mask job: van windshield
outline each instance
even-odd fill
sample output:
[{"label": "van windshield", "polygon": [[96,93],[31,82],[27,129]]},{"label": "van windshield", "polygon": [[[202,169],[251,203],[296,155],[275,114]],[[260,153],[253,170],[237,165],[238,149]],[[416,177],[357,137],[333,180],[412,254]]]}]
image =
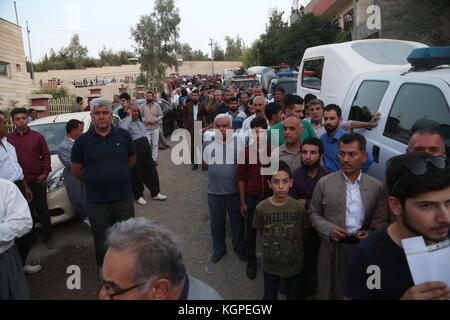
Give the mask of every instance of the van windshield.
[{"label": "van windshield", "polygon": [[372,43],[356,43],[351,46],[353,50],[365,59],[371,62],[376,64],[387,65],[406,65],[410,63],[407,60],[407,59],[411,52],[416,49],[416,48],[411,45],[403,43],[393,42],[374,42]]}]

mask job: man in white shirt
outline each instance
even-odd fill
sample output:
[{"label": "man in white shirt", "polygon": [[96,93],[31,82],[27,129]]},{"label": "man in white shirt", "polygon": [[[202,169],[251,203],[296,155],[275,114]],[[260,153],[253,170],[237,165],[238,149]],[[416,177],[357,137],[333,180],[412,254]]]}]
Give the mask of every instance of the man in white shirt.
[{"label": "man in white shirt", "polygon": [[18,251],[15,245],[15,239],[21,237],[30,231],[33,223],[27,202],[16,185],[8,180],[0,179],[0,192],[1,196],[0,203],[0,300],[24,300],[29,299],[28,289],[22,266],[22,262]]},{"label": "man in white shirt", "polygon": [[343,298],[346,272],[346,267],[352,252],[359,242],[367,237],[373,215],[377,206],[379,195],[382,189],[382,184],[377,180],[362,173],[361,168],[363,163],[367,160],[366,143],[365,139],[361,134],[350,133],[341,137],[339,144],[339,159],[341,170],[322,178],[316,186],[308,211],[312,224],[322,237],[321,245],[319,253],[317,300],[338,300]]},{"label": "man in white shirt", "polygon": [[[0,178],[7,180],[15,184],[19,189],[24,197],[30,202],[33,198],[33,194],[24,178],[23,170],[19,164],[15,148],[8,142],[6,137],[7,131],[7,124],[6,119],[3,114],[0,113]],[[41,265],[27,265],[26,260],[32,244],[34,241],[34,236],[32,232],[30,232],[16,241],[24,267],[25,274],[34,274],[42,269]]]},{"label": "man in white shirt", "polygon": [[156,98],[153,92],[147,92],[146,96],[147,104],[141,106],[140,111],[142,116],[142,120],[146,127],[148,134],[148,138],[151,146],[152,152],[152,157],[156,166],[157,164],[158,150],[160,126],[159,122],[164,119],[164,115],[160,106],[156,101]]},{"label": "man in white shirt", "polygon": [[[250,125],[251,121],[257,117],[259,117],[263,118],[267,120],[266,114],[265,113],[265,109],[267,104],[267,100],[262,96],[257,96],[253,101],[254,111],[255,109],[255,114],[249,117],[243,122],[242,129],[243,132],[246,132],[250,130]],[[268,120],[267,123],[269,124]]]},{"label": "man in white shirt", "polygon": [[[324,110],[325,106],[323,101],[319,99],[314,99],[309,102],[307,107],[311,116],[312,117],[304,119],[309,122],[310,122],[315,131],[317,137],[320,139],[322,135],[326,133],[324,117]],[[370,122],[364,122],[351,120],[345,121],[340,121],[339,127],[347,131],[351,129],[364,128],[374,128],[376,127],[381,116],[381,113],[375,113]]]}]

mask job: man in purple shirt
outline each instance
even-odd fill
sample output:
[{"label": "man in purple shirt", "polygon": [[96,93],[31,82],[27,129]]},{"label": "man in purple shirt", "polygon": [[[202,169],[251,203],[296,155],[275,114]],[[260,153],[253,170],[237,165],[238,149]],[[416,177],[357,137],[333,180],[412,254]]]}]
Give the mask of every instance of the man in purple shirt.
[{"label": "man in purple shirt", "polygon": [[[290,196],[304,204],[307,210],[316,185],[321,178],[333,172],[332,171],[320,165],[324,152],[324,147],[321,141],[316,138],[309,137],[303,141],[301,148],[301,160],[302,166],[296,170],[293,174],[294,183],[293,187],[290,191]],[[318,254],[320,246],[320,238],[317,232],[314,228],[310,227],[305,237],[305,255],[311,259],[305,259],[304,272],[306,289],[311,293],[315,291],[316,285],[315,281],[317,270]]]}]

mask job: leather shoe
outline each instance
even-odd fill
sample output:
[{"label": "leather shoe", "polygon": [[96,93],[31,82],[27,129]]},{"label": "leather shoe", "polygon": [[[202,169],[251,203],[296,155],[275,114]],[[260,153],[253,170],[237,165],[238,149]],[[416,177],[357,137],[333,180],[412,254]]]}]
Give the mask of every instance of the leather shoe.
[{"label": "leather shoe", "polygon": [[193,171],[197,170],[199,166],[197,165],[192,165],[192,171]]},{"label": "leather shoe", "polygon": [[225,254],[225,253],[221,254],[213,254],[211,258],[211,262],[215,264],[216,263],[220,261],[221,259]]},{"label": "leather shoe", "polygon": [[257,268],[256,269],[256,264],[248,264],[247,267],[247,276],[250,280],[254,280],[256,278]]}]

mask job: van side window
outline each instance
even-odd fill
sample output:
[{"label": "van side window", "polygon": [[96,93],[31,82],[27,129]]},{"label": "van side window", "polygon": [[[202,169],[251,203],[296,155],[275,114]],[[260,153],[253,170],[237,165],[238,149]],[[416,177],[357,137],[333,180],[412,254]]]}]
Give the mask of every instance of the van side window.
[{"label": "van side window", "polygon": [[321,83],[324,64],[324,58],[309,60],[305,61],[303,71],[302,69],[303,74],[302,79],[302,87],[309,88],[317,90],[321,90]]},{"label": "van side window", "polygon": [[430,128],[435,129],[443,135],[447,146],[447,151],[450,147],[450,112],[448,104],[441,90],[436,87],[430,85],[409,83],[403,85],[399,91],[390,113],[385,130],[384,135],[407,145],[411,134],[419,129]]},{"label": "van side window", "polygon": [[351,108],[349,116],[349,120],[354,120],[364,122],[370,122],[373,116],[379,109],[381,103],[389,86],[389,82],[383,81],[364,81],[361,85],[356,95]]}]

